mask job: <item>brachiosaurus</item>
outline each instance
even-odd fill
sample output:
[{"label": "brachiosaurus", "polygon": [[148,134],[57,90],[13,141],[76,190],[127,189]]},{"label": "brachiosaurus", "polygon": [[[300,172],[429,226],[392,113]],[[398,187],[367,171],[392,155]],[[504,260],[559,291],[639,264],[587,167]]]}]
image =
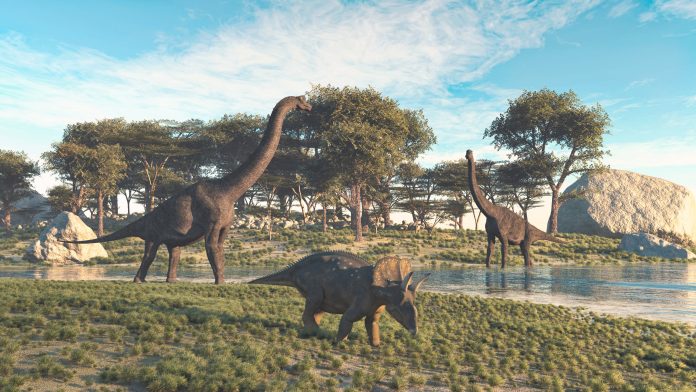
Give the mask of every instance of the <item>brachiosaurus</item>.
[{"label": "brachiosaurus", "polygon": [[247,161],[231,173],[219,179],[202,180],[188,187],[165,201],[138,220],[111,234],[91,240],[65,242],[82,244],[112,241],[128,237],[138,237],[145,240],[145,250],[141,264],[134,278],[134,282],[144,282],[149,268],[155,257],[159,246],[165,244],[169,252],[169,267],[167,275],[167,282],[175,281],[181,247],[192,243],[204,238],[206,253],[214,274],[216,284],[224,283],[224,263],[223,244],[233,219],[235,202],[258,180],[274,156],[281,136],[282,124],[287,114],[294,109],[311,111],[311,106],[303,96],[292,96],[281,99],[274,108],[260,144]]},{"label": "brachiosaurus", "polygon": [[540,240],[562,243],[562,241],[544,232],[527,222],[521,217],[510,209],[496,205],[486,199],[477,182],[475,162],[472,150],[467,150],[466,157],[468,164],[468,182],[472,197],[477,206],[486,218],[485,228],[487,235],[487,246],[486,267],[490,267],[490,258],[494,248],[496,236],[500,241],[502,254],[500,267],[504,268],[506,264],[508,244],[520,246],[526,266],[531,266],[532,261],[529,250],[531,244]]}]

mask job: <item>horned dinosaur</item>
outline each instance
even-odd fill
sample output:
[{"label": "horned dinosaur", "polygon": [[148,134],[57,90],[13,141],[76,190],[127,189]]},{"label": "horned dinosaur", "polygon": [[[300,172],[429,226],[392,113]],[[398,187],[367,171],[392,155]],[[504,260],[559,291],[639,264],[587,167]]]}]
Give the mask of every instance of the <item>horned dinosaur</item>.
[{"label": "horned dinosaur", "polygon": [[472,197],[477,206],[486,218],[485,228],[487,235],[487,244],[486,267],[490,267],[490,258],[495,246],[495,239],[499,238],[501,245],[501,267],[504,268],[506,264],[508,245],[519,245],[526,265],[531,266],[532,262],[530,251],[531,244],[540,240],[545,241],[564,242],[550,235],[530,224],[524,219],[510,209],[492,203],[486,199],[477,182],[476,165],[472,150],[467,150],[466,157],[468,164],[468,182]]},{"label": "horned dinosaur", "polygon": [[128,237],[138,237],[145,240],[145,249],[141,264],[134,278],[134,282],[144,282],[149,268],[160,245],[164,244],[169,252],[169,267],[166,281],[171,282],[176,280],[177,267],[182,247],[204,238],[206,253],[214,274],[216,284],[224,283],[224,262],[223,245],[234,216],[234,204],[260,177],[275,154],[281,135],[283,121],[288,113],[295,109],[311,111],[311,106],[303,96],[291,96],[282,99],[274,107],[267,126],[259,145],[246,162],[229,174],[219,179],[206,179],[193,184],[166,200],[149,213],[134,222],[111,234],[90,240],[65,242],[82,244],[112,241]]},{"label": "horned dinosaur", "polygon": [[248,283],[279,285],[294,287],[305,297],[305,306],[302,318],[305,330],[310,333],[317,330],[324,312],[342,314],[335,342],[343,341],[351,331],[353,323],[363,318],[370,344],[377,347],[380,343],[378,322],[384,309],[404,327],[415,335],[417,331],[417,313],[414,302],[419,286],[428,278],[429,274],[414,282],[409,260],[393,257],[386,257],[380,260],[374,265],[351,253],[338,251],[327,251],[309,255],[280,271],[254,280]]}]

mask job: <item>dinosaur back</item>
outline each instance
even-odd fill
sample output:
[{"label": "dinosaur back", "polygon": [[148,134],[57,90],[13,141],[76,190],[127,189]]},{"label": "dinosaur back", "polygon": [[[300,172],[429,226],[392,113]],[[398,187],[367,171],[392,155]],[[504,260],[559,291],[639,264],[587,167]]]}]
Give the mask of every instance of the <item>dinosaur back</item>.
[{"label": "dinosaur back", "polygon": [[341,268],[357,268],[371,265],[370,263],[356,255],[349,252],[341,251],[325,251],[308,255],[289,265],[281,270],[263,277],[250,281],[249,284],[262,284],[279,285],[296,287],[296,283],[294,277],[297,273],[304,272],[308,272],[316,269],[318,273],[322,270],[329,264],[336,263]]}]

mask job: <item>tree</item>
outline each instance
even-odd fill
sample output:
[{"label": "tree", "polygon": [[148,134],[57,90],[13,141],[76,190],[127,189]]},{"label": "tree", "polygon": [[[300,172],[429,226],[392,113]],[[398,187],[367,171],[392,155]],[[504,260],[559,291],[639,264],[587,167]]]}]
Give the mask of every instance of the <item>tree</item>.
[{"label": "tree", "polygon": [[438,176],[438,168],[422,168],[417,164],[408,162],[400,165],[398,180],[401,186],[396,190],[397,196],[400,201],[396,204],[399,209],[411,213],[414,223],[419,224],[430,232],[445,215],[446,200],[438,198],[439,192],[438,184],[436,180]]},{"label": "tree", "polygon": [[319,158],[324,166],[337,178],[342,186],[340,195],[350,210],[356,232],[355,241],[362,241],[362,214],[363,192],[368,183],[388,174],[395,167],[406,158],[407,142],[410,133],[408,120],[404,112],[393,99],[384,96],[373,88],[361,89],[353,87],[342,88],[315,86],[308,95],[313,108],[308,125],[316,133],[319,140]]},{"label": "tree", "polygon": [[95,148],[89,150],[89,155],[84,158],[88,160],[88,172],[86,178],[86,185],[92,189],[96,198],[97,206],[97,218],[98,222],[97,235],[101,237],[104,233],[104,226],[103,222],[104,214],[104,197],[117,193],[117,183],[124,177],[127,166],[124,155],[119,145],[98,144]]},{"label": "tree", "polygon": [[66,185],[61,184],[49,189],[47,193],[47,198],[51,208],[57,211],[67,211],[71,210],[72,202],[72,192],[70,187]]},{"label": "tree", "polygon": [[532,92],[526,91],[514,100],[510,100],[507,111],[494,120],[489,128],[485,130],[484,137],[493,137],[493,143],[497,149],[505,148],[511,150],[512,154],[520,160],[525,160],[539,169],[552,196],[551,211],[546,230],[551,233],[557,233],[558,209],[563,201],[560,196],[560,190],[568,176],[584,173],[602,167],[601,159],[608,153],[603,147],[603,138],[610,123],[608,116],[599,104],[589,107],[584,105],[573,91],[561,93],[546,89]]},{"label": "tree", "polygon": [[13,208],[15,202],[28,194],[31,187],[31,181],[39,172],[38,163],[30,161],[25,152],[18,152],[7,150],[0,150],[0,200],[3,213],[2,220],[7,231],[11,231],[11,215]]},{"label": "tree", "polygon": [[436,166],[435,175],[435,182],[441,195],[448,199],[443,207],[446,214],[453,219],[455,225],[459,230],[463,229],[463,217],[468,211],[468,207],[472,206],[473,200],[470,193],[468,182],[468,163],[463,158],[455,161],[448,161],[440,163]]},{"label": "tree", "polygon": [[88,160],[83,159],[91,155],[90,148],[84,145],[70,142],[59,142],[52,145],[53,149],[42,154],[45,169],[57,173],[61,179],[69,184],[72,194],[70,205],[70,211],[75,214],[79,213],[85,203],[87,192],[86,184],[90,169]]}]

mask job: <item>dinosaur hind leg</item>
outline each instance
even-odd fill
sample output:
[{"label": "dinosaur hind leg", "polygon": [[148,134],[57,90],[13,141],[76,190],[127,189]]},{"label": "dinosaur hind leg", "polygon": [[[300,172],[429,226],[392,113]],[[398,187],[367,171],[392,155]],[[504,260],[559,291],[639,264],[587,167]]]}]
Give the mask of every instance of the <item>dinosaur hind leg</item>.
[{"label": "dinosaur hind leg", "polygon": [[507,259],[508,247],[508,242],[507,237],[501,235],[500,239],[501,245],[501,268],[505,268]]},{"label": "dinosaur hind leg", "polygon": [[532,261],[530,253],[530,247],[527,241],[523,241],[520,245],[521,252],[524,258],[524,264],[527,268],[528,267],[532,266]]},{"label": "dinosaur hind leg", "polygon": [[180,257],[181,252],[181,248],[177,246],[167,246],[169,253],[169,262],[167,275],[166,282],[175,282],[177,279],[177,269]]},{"label": "dinosaur hind leg", "polygon": [[140,266],[134,278],[134,282],[139,283],[144,282],[149,268],[155,258],[160,244],[152,241],[146,241],[145,246],[143,258]]},{"label": "dinosaur hind leg", "polygon": [[[320,308],[323,299],[320,292],[308,292],[306,298],[305,304],[305,308],[302,315],[302,319],[304,327],[306,333],[312,334],[317,332],[319,328],[319,322],[321,318],[321,312]],[[317,319],[316,315],[319,315],[318,321]]]},{"label": "dinosaur hind leg", "polygon": [[493,253],[495,244],[495,236],[490,234],[488,236],[487,248],[486,263],[486,267],[490,269],[490,262],[491,254]]}]

